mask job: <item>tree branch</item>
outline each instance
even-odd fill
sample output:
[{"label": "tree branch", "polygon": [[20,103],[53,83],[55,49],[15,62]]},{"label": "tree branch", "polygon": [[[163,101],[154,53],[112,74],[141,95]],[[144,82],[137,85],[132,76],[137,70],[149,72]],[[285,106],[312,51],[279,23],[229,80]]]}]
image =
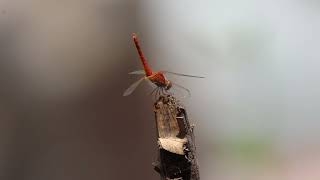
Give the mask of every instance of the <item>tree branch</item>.
[{"label": "tree branch", "polygon": [[157,129],[158,142],[159,146],[159,150],[158,161],[153,164],[155,169],[161,176],[161,180],[199,180],[199,170],[196,155],[196,151],[195,140],[193,131],[193,127],[189,123],[187,114],[185,109],[174,97],[169,95],[160,96],[154,105],[155,117]]}]

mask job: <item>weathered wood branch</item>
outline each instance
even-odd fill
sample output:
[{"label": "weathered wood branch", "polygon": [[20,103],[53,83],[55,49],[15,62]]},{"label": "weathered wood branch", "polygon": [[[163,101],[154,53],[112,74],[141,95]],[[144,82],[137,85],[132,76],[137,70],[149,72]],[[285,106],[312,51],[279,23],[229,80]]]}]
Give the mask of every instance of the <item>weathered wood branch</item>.
[{"label": "weathered wood branch", "polygon": [[199,170],[196,155],[196,151],[195,140],[192,126],[190,126],[185,108],[172,96],[167,95],[165,96],[160,96],[154,105],[155,117],[156,123],[159,148],[158,162],[155,162],[154,165],[155,170],[160,174],[162,180],[199,180]]}]

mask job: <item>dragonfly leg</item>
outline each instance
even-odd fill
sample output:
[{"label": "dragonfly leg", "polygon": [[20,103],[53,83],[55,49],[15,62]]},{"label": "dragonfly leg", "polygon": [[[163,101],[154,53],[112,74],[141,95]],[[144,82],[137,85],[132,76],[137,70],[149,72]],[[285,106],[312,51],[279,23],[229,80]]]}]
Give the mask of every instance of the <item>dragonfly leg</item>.
[{"label": "dragonfly leg", "polygon": [[167,91],[169,95],[173,96],[173,92],[169,90]]},{"label": "dragonfly leg", "polygon": [[165,89],[163,88],[161,88],[161,91],[162,95],[167,95]]},{"label": "dragonfly leg", "polygon": [[163,95],[163,88],[161,87],[159,87],[159,97]]},{"label": "dragonfly leg", "polygon": [[160,86],[159,89],[159,95],[160,97],[163,93],[162,92],[163,90]]},{"label": "dragonfly leg", "polygon": [[158,87],[154,88],[150,94],[151,95],[155,94],[153,93],[158,89],[156,88]]},{"label": "dragonfly leg", "polygon": [[157,87],[156,86],[154,96],[156,100],[158,97],[159,88]]},{"label": "dragonfly leg", "polygon": [[154,94],[156,92],[157,88],[155,88],[151,91],[150,95],[154,98],[155,101],[156,99],[156,98]]},{"label": "dragonfly leg", "polygon": [[156,98],[157,100],[160,96],[161,94],[160,90],[161,92],[161,88],[159,87],[157,87],[157,91]]},{"label": "dragonfly leg", "polygon": [[165,95],[172,95],[170,91],[165,89],[166,88],[162,88],[162,94]]},{"label": "dragonfly leg", "polygon": [[161,96],[161,88],[158,88],[157,94],[157,98]]}]

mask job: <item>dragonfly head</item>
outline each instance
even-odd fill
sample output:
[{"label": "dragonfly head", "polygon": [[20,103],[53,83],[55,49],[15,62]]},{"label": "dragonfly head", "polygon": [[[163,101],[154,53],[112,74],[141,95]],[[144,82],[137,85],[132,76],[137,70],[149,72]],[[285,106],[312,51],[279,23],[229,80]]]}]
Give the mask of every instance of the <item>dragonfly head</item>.
[{"label": "dragonfly head", "polygon": [[172,87],[172,85],[171,81],[167,80],[166,79],[165,84],[166,84],[165,89],[168,90]]}]

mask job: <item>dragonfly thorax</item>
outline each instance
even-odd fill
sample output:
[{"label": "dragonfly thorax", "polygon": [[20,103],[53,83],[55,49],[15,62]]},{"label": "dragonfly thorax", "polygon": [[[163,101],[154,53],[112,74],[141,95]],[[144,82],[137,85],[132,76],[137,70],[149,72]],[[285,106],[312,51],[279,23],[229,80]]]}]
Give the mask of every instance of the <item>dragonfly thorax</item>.
[{"label": "dragonfly thorax", "polygon": [[169,90],[172,86],[172,85],[171,81],[167,80],[165,76],[164,76],[162,72],[159,72],[155,73],[152,75],[148,77],[150,81],[159,87],[161,87],[167,90]]},{"label": "dragonfly thorax", "polygon": [[163,81],[156,81],[158,80],[152,81],[157,87],[164,88],[165,90],[169,90],[172,86],[172,85],[171,81],[170,81],[166,79]]}]

